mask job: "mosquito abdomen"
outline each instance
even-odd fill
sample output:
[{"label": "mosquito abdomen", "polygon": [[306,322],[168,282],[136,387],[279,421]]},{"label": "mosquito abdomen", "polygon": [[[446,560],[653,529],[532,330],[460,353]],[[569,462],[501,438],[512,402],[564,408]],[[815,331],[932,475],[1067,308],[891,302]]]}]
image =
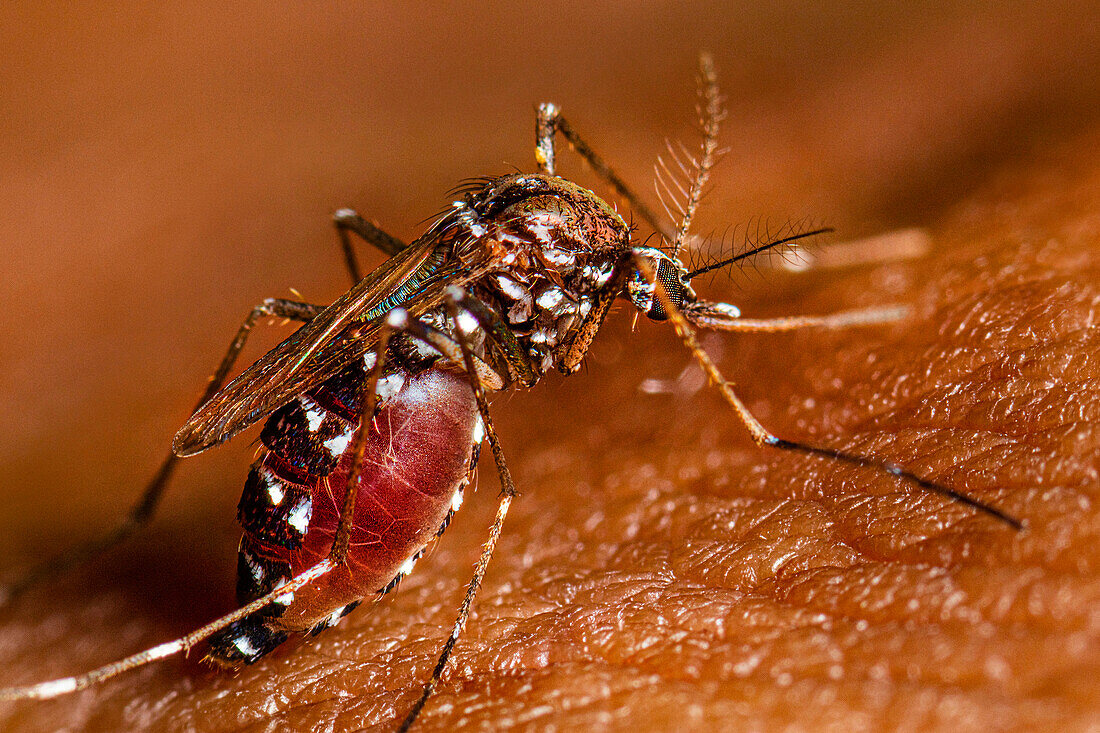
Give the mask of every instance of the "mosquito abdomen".
[{"label": "mosquito abdomen", "polygon": [[[427,544],[443,530],[457,506],[476,460],[481,437],[473,392],[463,375],[435,367],[416,374],[397,368],[380,380],[378,390],[385,401],[375,416],[364,453],[346,564],[261,614],[245,619],[211,640],[210,659],[228,665],[255,661],[286,639],[288,632],[318,631],[331,625],[364,598],[389,591],[408,572]],[[270,416],[261,437],[267,451],[253,464],[239,507],[239,518],[244,529],[238,560],[238,596],[242,604],[264,594],[328,556],[337,529],[357,430],[358,406],[346,397],[357,392],[344,382],[367,379],[362,367],[348,370]]]}]

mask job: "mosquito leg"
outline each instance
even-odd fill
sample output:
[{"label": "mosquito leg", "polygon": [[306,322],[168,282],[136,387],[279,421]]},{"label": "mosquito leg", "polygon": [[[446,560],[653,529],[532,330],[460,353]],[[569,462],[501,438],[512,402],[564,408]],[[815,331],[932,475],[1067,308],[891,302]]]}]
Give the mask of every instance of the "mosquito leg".
[{"label": "mosquito leg", "polygon": [[412,726],[441,679],[452,652],[463,630],[501,533],[512,500],[516,494],[514,483],[507,465],[490,417],[484,386],[478,378],[467,337],[463,332],[459,315],[459,304],[463,298],[461,290],[453,288],[448,291],[448,307],[456,324],[464,362],[478,406],[498,471],[502,488],[500,502],[486,542],[460,607],[454,624],[430,678],[420,696],[398,730],[403,733]]},{"label": "mosquito leg", "polygon": [[811,328],[833,329],[886,323],[900,320],[908,314],[908,307],[900,305],[849,310],[821,316],[801,316],[764,319],[752,319],[715,316],[707,312],[713,310],[713,303],[701,302],[683,310],[682,315],[694,325],[713,330],[753,333],[776,333]]},{"label": "mosquito leg", "polygon": [[[515,489],[489,414],[482,376],[488,368],[481,359],[472,354],[462,327],[457,302],[464,294],[448,292],[448,305],[455,323],[462,363],[468,375],[500,476],[503,489],[501,501],[487,541],[459,611],[457,618],[431,677],[420,697],[399,729],[405,732],[413,724],[440,679],[456,642],[464,626],[501,532]],[[366,429],[377,404],[376,385],[383,371],[386,349],[393,331],[404,331],[427,342],[442,352],[445,358],[454,360],[454,355],[448,353],[448,338],[410,317],[404,309],[395,309],[388,316],[379,334],[375,363],[364,387],[360,425],[353,447],[353,459],[346,482],[347,488],[336,533],[327,562],[336,568],[346,560],[351,533],[359,475],[366,441]],[[494,389],[498,389],[504,384],[499,375],[495,375]]]},{"label": "mosquito leg", "polygon": [[[499,315],[479,300],[467,294],[459,297],[456,304],[464,311],[472,315],[486,333],[488,339],[498,347],[509,375],[510,381],[517,381],[525,386],[533,386],[539,377],[530,357],[517,340],[515,334]],[[463,358],[460,348],[456,356]],[[486,380],[482,379],[482,383],[486,385]],[[481,361],[475,357],[475,361]]]},{"label": "mosquito leg", "polygon": [[[170,451],[125,518],[113,529],[100,537],[78,546],[29,569],[13,582],[0,588],[0,606],[8,603],[45,578],[59,573],[88,560],[123,541],[150,520],[172,476],[178,457]],[[280,299],[269,299],[255,306],[243,322],[194,410],[197,410],[221,388],[247,340],[249,334],[259,319],[272,316],[308,322],[324,307],[305,303]]]},{"label": "mosquito leg", "polygon": [[394,331],[406,332],[439,350],[445,360],[461,364],[470,372],[472,384],[476,384],[475,393],[487,382],[495,391],[505,386],[502,378],[483,360],[471,354],[463,342],[456,343],[444,334],[409,316],[403,308],[397,308],[389,313],[379,333],[379,339],[375,349],[375,362],[365,383],[361,403],[360,426],[351,449],[353,458],[346,481],[347,487],[337,529],[329,558],[334,565],[342,564],[346,558],[349,544],[357,490],[370,422],[378,403],[377,384],[384,373],[389,341]]},{"label": "mosquito leg", "polygon": [[538,106],[536,113],[536,141],[535,158],[540,172],[555,176],[555,132],[559,132],[576,152],[590,164],[598,176],[607,181],[638,215],[669,242],[675,241],[675,231],[661,221],[641,199],[581,137],[561,114],[557,106],[551,103],[544,103]]},{"label": "mosquito leg", "polygon": [[578,369],[588,351],[591,343],[621,291],[614,283],[621,282],[627,271],[625,264],[628,260],[620,263],[612,273],[607,287],[601,289],[598,299],[580,325],[571,341],[562,344],[563,353],[559,361],[561,373],[570,374]]},{"label": "mosquito leg", "polygon": [[360,400],[359,428],[356,432],[351,449],[353,458],[345,483],[347,487],[340,513],[340,517],[328,560],[335,567],[342,565],[346,560],[349,546],[360,474],[372,418],[379,402],[376,386],[384,373],[389,342],[394,331],[404,326],[409,319],[404,309],[396,309],[390,313],[379,331],[378,341],[375,348],[375,362],[364,384]]},{"label": "mosquito leg", "polygon": [[1018,530],[1023,528],[1022,522],[999,509],[951,488],[923,478],[887,461],[824,447],[786,440],[773,435],[754,417],[733,390],[733,385],[724,377],[696,339],[694,331],[684,316],[668,296],[663,284],[643,256],[634,255],[635,265],[647,280],[654,285],[654,293],[660,300],[681,339],[705,372],[709,380],[718,387],[723,397],[749,432],[756,444],[834,459],[858,466],[877,469],[929,491],[949,498],[1004,522]]},{"label": "mosquito leg", "polygon": [[349,232],[354,233],[367,243],[373,246],[389,256],[393,256],[406,247],[405,243],[362,218],[358,213],[351,209],[344,208],[333,213],[333,221],[340,239],[348,271],[354,285],[362,279],[363,274],[349,236]]},{"label": "mosquito leg", "polygon": [[304,572],[279,586],[271,592],[183,637],[157,646],[82,674],[24,686],[0,688],[0,701],[8,701],[32,699],[49,699],[87,688],[128,671],[177,654],[187,652],[199,643],[221,630],[281,600],[334,569],[335,565],[327,558]]}]

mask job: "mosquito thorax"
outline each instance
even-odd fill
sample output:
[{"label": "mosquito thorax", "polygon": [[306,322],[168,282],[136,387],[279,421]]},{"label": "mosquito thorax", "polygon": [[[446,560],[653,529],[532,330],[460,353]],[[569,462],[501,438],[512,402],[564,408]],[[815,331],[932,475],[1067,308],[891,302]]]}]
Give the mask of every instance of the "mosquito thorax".
[{"label": "mosquito thorax", "polygon": [[539,374],[561,366],[563,346],[591,310],[600,292],[613,285],[611,276],[630,251],[630,228],[608,203],[587,189],[553,175],[510,175],[488,181],[455,205],[458,225],[485,245],[499,247],[498,266],[469,286],[472,292],[501,316]]},{"label": "mosquito thorax", "polygon": [[563,250],[577,254],[610,251],[620,252],[629,241],[629,227],[611,206],[593,192],[563,178],[541,174],[516,174],[489,180],[484,187],[470,193],[463,204],[475,215],[476,220],[467,220],[472,224],[481,224],[485,231],[523,236],[548,250]]}]

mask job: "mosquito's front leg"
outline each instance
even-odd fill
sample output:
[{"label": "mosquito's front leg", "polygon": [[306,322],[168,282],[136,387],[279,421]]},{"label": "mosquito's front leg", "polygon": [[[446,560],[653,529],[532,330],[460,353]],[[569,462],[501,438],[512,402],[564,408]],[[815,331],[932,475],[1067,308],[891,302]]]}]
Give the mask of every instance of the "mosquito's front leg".
[{"label": "mosquito's front leg", "polygon": [[[700,365],[710,381],[714,384],[758,445],[829,458],[858,466],[873,468],[964,504],[1006,523],[1018,530],[1023,528],[1022,522],[998,508],[944,485],[928,480],[887,461],[826,447],[779,438],[766,429],[751,413],[733,389],[733,384],[726,379],[698,342],[693,329],[679,307],[669,296],[664,284],[644,256],[635,253],[634,262],[638,270],[653,287],[655,295],[659,300],[681,339]],[[751,330],[789,330],[774,326],[769,329],[746,329]],[[887,313],[887,320],[897,315]],[[802,324],[796,326],[817,325],[821,323]]]},{"label": "mosquito's front leg", "polygon": [[[44,578],[58,573],[94,557],[121,542],[143,526],[151,519],[173,473],[178,457],[170,451],[125,518],[114,528],[99,538],[77,546],[28,570],[7,586],[0,586],[0,605],[10,601]],[[287,318],[303,322],[312,319],[324,307],[305,303],[280,299],[269,299],[254,307],[239,328],[226,353],[195,407],[196,411],[204,404],[223,386],[251,331],[259,319],[270,316]]]},{"label": "mosquito's front leg", "polygon": [[682,308],[682,315],[695,325],[713,330],[748,333],[777,333],[811,328],[834,329],[887,323],[903,319],[909,312],[908,306],[900,305],[856,309],[824,315],[797,316],[762,319],[750,319],[731,316],[735,308],[725,303],[698,301]]}]

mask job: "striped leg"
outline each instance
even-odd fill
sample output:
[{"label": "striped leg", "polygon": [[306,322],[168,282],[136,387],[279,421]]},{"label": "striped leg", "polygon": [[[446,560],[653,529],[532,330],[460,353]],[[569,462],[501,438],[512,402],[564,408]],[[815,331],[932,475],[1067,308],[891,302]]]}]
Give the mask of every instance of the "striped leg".
[{"label": "striped leg", "polygon": [[516,494],[515,486],[507,465],[489,414],[485,386],[479,378],[475,363],[466,335],[461,330],[459,314],[460,302],[465,298],[460,289],[452,288],[447,295],[449,308],[457,330],[464,364],[471,383],[498,471],[502,487],[502,491],[496,515],[481,554],[449,635],[443,646],[436,665],[420,696],[398,729],[402,733],[409,730],[416,720],[441,679],[454,648],[464,628],[474,601],[492,557],[511,503]]},{"label": "striped leg", "polygon": [[[1020,520],[991,505],[951,488],[921,477],[888,461],[821,446],[783,439],[771,434],[750,412],[698,342],[692,327],[668,294],[663,283],[643,256],[636,254],[634,260],[636,267],[654,287],[654,292],[683,342],[700,365],[712,384],[716,386],[758,446],[766,446],[833,459],[846,463],[880,471],[978,510],[1018,530],[1024,527]],[[757,322],[754,327],[744,330],[769,331],[789,330],[793,327],[822,326],[820,319],[811,317],[803,319],[780,319],[778,325],[768,328]],[[851,314],[838,314],[842,323],[825,325],[853,325]],[[871,312],[880,320],[889,320],[897,314]],[[866,322],[856,318],[855,323]]]},{"label": "striped leg", "polygon": [[[100,537],[77,546],[26,571],[13,582],[5,586],[0,585],[0,606],[11,601],[42,580],[86,561],[120,543],[150,521],[171,478],[179,457],[170,452],[127,515],[117,526]],[[313,318],[324,307],[305,303],[280,299],[269,299],[254,307],[242,323],[222,360],[196,405],[195,410],[202,406],[222,387],[256,323],[262,318],[272,316],[306,322]]]},{"label": "striped leg", "polygon": [[[286,604],[295,592],[339,567],[347,557],[355,501],[365,445],[364,436],[356,447],[338,527],[328,557],[297,576],[278,584],[263,596],[185,636],[81,674],[25,686],[0,689],[0,701],[27,699],[48,699],[88,688],[125,672],[189,650],[209,638],[255,616],[274,604]],[[365,383],[358,435],[365,436],[364,425],[369,425],[377,402],[377,384],[385,365],[386,347],[394,331],[406,331],[426,340],[434,346],[455,347],[445,336],[410,318],[402,308],[390,313],[380,334],[374,367]],[[471,380],[483,418],[487,420],[487,408],[484,396],[484,383],[500,385],[500,377],[481,360],[470,353],[462,341],[462,363],[473,376]],[[495,432],[488,423],[486,429],[499,466],[503,466]],[[508,501],[514,492],[510,476],[504,466],[502,474]],[[508,504],[503,502],[492,538],[494,544]],[[460,621],[464,622],[477,585],[470,590]],[[489,559],[484,556],[474,580],[479,584]],[[444,664],[450,650],[448,646],[440,665]]]}]

